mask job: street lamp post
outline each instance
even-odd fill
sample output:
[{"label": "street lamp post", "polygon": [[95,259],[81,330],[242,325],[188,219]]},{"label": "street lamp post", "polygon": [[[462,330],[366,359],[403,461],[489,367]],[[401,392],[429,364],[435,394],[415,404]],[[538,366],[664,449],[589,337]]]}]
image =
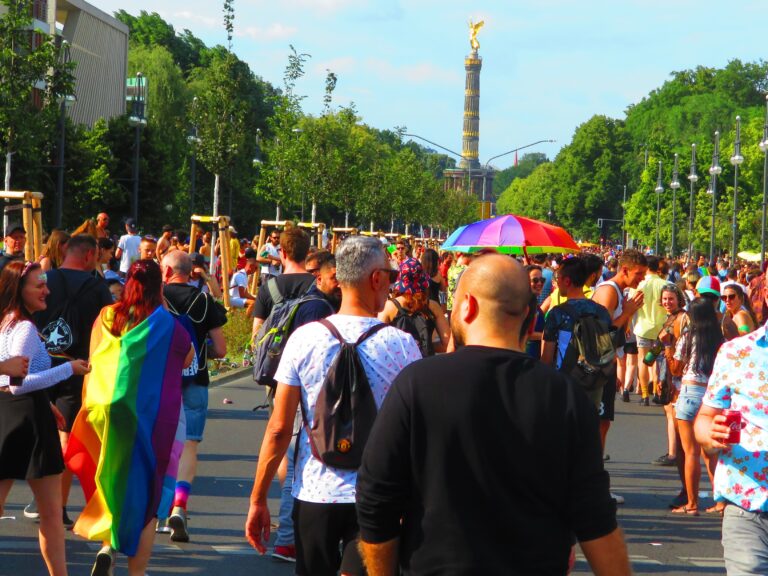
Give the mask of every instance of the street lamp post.
[{"label": "street lamp post", "polygon": [[717,201],[717,176],[722,173],[722,168],[719,164],[719,131],[715,131],[715,144],[712,164],[709,169],[709,174],[711,175],[712,193],[712,208],[711,221],[710,240],[709,265],[714,261],[715,249],[715,225]]},{"label": "street lamp post", "polygon": [[485,163],[483,175],[482,196],[482,201],[485,202],[486,200],[486,188],[487,176],[489,168],[490,162],[496,159],[545,142],[552,143],[556,141],[553,139],[543,139],[526,145],[503,153],[492,157]]},{"label": "street lamp post", "polygon": [[[60,106],[59,123],[60,135],[57,153],[58,157],[57,164],[57,180],[55,198],[55,228],[61,228],[63,219],[63,206],[65,163],[66,121],[66,113],[67,107],[71,105],[74,100],[74,96],[68,95],[61,98]],[[66,40],[62,41],[61,50],[60,63],[65,67],[71,61],[70,46]]]},{"label": "street lamp post", "polygon": [[694,196],[696,183],[699,178],[696,167],[696,146],[695,142],[692,146],[692,154],[690,172],[688,176],[688,179],[690,183],[690,198],[689,215],[688,238],[688,260],[691,261],[693,257],[693,227],[695,208]]},{"label": "street lamp post", "polygon": [[[190,147],[190,205],[189,203],[190,216],[195,214],[196,184],[196,147],[202,142],[198,135],[198,129],[197,125],[192,125],[187,140]],[[197,97],[192,100],[196,101]]]},{"label": "street lamp post", "polygon": [[626,224],[626,199],[627,187],[625,184],[623,187],[622,216],[622,245],[625,250],[626,248],[627,241]]},{"label": "street lamp post", "polygon": [[132,103],[132,112],[128,121],[131,126],[135,127],[134,161],[133,170],[133,184],[131,200],[131,215],[135,223],[138,221],[139,174],[140,150],[140,134],[142,127],[146,126],[147,122],[144,116],[145,90],[145,85],[144,78],[141,72],[136,73],[136,83]]},{"label": "street lamp post", "polygon": [[740,165],[744,162],[744,158],[741,154],[740,147],[740,116],[736,116],[736,135],[734,145],[734,153],[729,160],[734,167],[734,188],[733,207],[732,230],[732,241],[731,264],[735,263],[738,246],[738,223],[737,219],[738,207],[738,178]]},{"label": "street lamp post", "polygon": [[672,181],[670,183],[670,187],[673,192],[672,214],[671,245],[671,254],[673,258],[676,256],[676,195],[677,191],[680,187],[678,165],[678,161],[679,157],[677,153],[674,154],[674,165]]},{"label": "street lamp post", "polygon": [[659,246],[660,238],[659,240],[660,217],[660,197],[664,190],[662,180],[662,161],[659,161],[659,171],[658,175],[657,186],[655,190],[657,198],[657,210],[656,227],[655,250],[654,254],[657,256],[659,255]]},{"label": "street lamp post", "polygon": [[764,126],[764,131],[763,138],[759,144],[760,149],[764,154],[764,173],[763,192],[762,211],[761,234],[761,272],[765,267],[766,237],[766,207],[768,203],[768,95],[766,95],[766,116]]}]

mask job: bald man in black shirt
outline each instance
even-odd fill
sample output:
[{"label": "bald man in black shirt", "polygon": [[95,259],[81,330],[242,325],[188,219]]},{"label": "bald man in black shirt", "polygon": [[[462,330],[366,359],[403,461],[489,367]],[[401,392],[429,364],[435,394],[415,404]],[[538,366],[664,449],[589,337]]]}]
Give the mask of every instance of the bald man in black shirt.
[{"label": "bald man in black shirt", "polygon": [[394,575],[399,567],[404,575],[565,574],[575,536],[592,568],[597,576],[631,574],[626,548],[616,521],[615,504],[609,494],[609,477],[603,468],[596,412],[583,391],[563,375],[525,355],[526,318],[533,302],[526,271],[518,262],[499,254],[480,257],[464,272],[456,293],[451,325],[458,352],[413,363],[398,376],[386,398],[369,439],[357,481],[357,509],[364,557],[370,576]]}]

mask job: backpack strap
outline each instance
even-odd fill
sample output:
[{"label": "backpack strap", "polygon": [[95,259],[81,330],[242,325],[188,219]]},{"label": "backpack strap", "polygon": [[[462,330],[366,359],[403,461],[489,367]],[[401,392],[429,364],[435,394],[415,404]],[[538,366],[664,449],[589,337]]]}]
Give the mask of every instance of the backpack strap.
[{"label": "backpack strap", "polygon": [[277,286],[277,282],[275,276],[267,280],[266,286],[271,298],[273,302],[273,306],[280,304],[283,300],[283,296]]},{"label": "backpack strap", "polygon": [[[355,348],[377,332],[390,325],[382,322],[372,326],[361,335],[354,344]],[[341,335],[336,327],[331,322],[324,318],[317,321],[327,328],[332,334],[342,345],[349,344]]]},{"label": "backpack strap", "polygon": [[390,301],[394,304],[398,311],[399,312],[403,312],[408,313],[408,312],[400,303],[396,298],[391,298]]}]

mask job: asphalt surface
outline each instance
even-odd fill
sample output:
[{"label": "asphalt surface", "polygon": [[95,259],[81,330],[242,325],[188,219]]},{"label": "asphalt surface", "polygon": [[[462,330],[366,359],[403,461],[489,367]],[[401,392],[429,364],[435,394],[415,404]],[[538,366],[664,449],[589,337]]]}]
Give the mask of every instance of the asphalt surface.
[{"label": "asphalt surface", "polygon": [[[173,544],[166,535],[158,535],[148,573],[154,576],[165,574],[202,574],[283,576],[293,574],[293,565],[259,555],[245,542],[243,529],[256,459],[267,418],[266,412],[251,410],[263,400],[263,393],[247,376],[212,388],[210,392],[210,411],[205,440],[201,445],[200,463],[189,504],[190,544]],[[613,491],[625,497],[626,503],[619,507],[619,521],[624,530],[635,574],[706,575],[724,574],[720,541],[720,517],[681,517],[670,514],[667,505],[680,487],[674,468],[651,466],[650,462],[665,451],[665,423],[661,408],[639,406],[634,395],[630,404],[617,401],[616,420],[608,436],[609,461],[605,465],[611,475]],[[0,519],[0,576],[41,575],[46,573],[38,548],[36,524],[24,518],[22,511],[31,494],[25,483],[17,482],[12,490],[4,514],[13,518]],[[68,532],[67,537],[67,557],[71,576],[88,575],[99,544],[86,541]],[[73,518],[83,506],[82,490],[74,485],[69,510]],[[274,483],[269,502],[276,523],[280,488]],[[590,570],[582,556],[578,554],[575,574],[589,574]],[[124,558],[118,558],[116,576],[128,574]],[[711,491],[704,471],[701,491]],[[711,502],[704,497],[702,509]],[[224,405],[225,398],[233,402]]]}]

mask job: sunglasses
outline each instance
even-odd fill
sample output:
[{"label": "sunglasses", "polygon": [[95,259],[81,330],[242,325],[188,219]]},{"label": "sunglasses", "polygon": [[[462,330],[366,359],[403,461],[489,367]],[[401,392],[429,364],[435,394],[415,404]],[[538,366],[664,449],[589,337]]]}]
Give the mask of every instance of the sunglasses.
[{"label": "sunglasses", "polygon": [[725,302],[737,299],[737,294],[725,294],[721,295],[721,300]]},{"label": "sunglasses", "polygon": [[530,278],[530,283],[535,284],[541,283],[541,284],[545,283],[545,279],[543,278],[532,278],[531,280]]},{"label": "sunglasses", "polygon": [[392,284],[396,282],[398,278],[399,274],[399,270],[394,269],[390,268],[380,268],[377,270],[388,272],[389,278],[389,283]]}]

